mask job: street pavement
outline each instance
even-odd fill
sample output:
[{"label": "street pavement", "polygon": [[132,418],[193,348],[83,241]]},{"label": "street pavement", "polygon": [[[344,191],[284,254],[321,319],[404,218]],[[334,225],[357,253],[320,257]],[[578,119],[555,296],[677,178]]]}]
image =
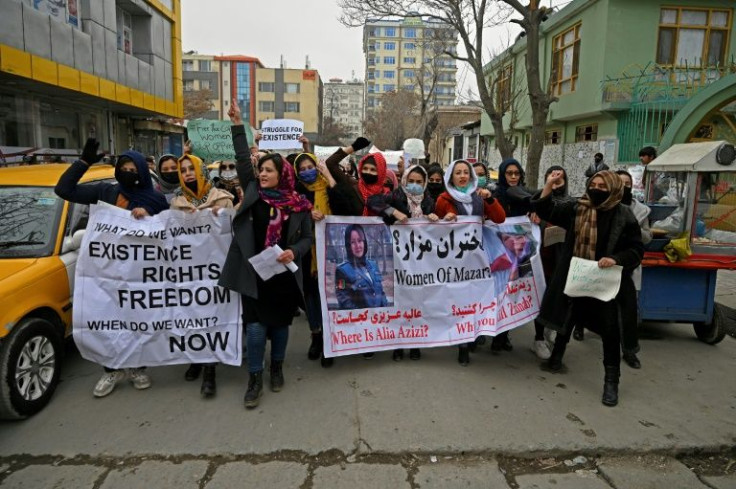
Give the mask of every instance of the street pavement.
[{"label": "street pavement", "polygon": [[[218,367],[218,396],[212,400],[199,399],[199,383],[183,381],[184,366],[148,369],[155,383],[148,391],[138,391],[123,383],[107,398],[93,399],[91,391],[102,369],[80,358],[73,348],[66,360],[62,381],[50,405],[35,417],[21,422],[0,422],[0,488],[242,488],[249,487],[308,488],[371,487],[422,488],[667,488],[736,488],[736,340],[728,336],[716,347],[698,342],[689,324],[646,324],[642,330],[641,371],[622,366],[619,407],[607,408],[600,403],[603,374],[600,339],[589,333],[583,342],[572,342],[565,359],[567,374],[544,373],[530,349],[533,337],[531,325],[512,332],[513,352],[492,356],[487,344],[474,353],[467,369],[456,364],[456,348],[425,349],[421,361],[392,362],[390,352],[378,353],[372,361],[361,357],[339,358],[330,370],[306,359],[309,332],[302,315],[293,324],[285,368],[286,386],[281,393],[264,392],[259,408],[249,411],[241,405],[247,379],[246,368]],[[736,308],[736,273],[719,276],[718,301]]]}]

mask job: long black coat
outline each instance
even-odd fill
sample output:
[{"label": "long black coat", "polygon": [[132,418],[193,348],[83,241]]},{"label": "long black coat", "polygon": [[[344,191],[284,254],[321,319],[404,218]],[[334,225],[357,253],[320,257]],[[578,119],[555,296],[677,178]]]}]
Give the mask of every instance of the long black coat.
[{"label": "long black coat", "polygon": [[[411,218],[411,212],[409,208],[408,198],[403,189],[399,188],[388,194],[379,194],[369,197],[367,204],[370,210],[381,216],[387,225],[391,225],[395,223],[397,219],[391,214],[395,209]],[[426,192],[420,205],[423,215],[428,215],[434,212],[435,202]]]},{"label": "long black coat", "polygon": [[[560,253],[555,271],[544,295],[538,320],[546,327],[563,332],[570,326],[572,299],[564,294],[564,290],[575,244],[575,219],[577,211],[577,201],[555,201],[549,196],[540,200],[540,192],[531,199],[532,208],[540,218],[567,230],[565,241]],[[596,252],[596,260],[606,257],[614,258],[623,268],[620,295],[625,288],[635,288],[630,274],[641,262],[644,251],[639,224],[629,208],[619,204],[609,212],[613,213],[607,221],[609,226],[608,233],[601,232],[599,219],[599,236],[606,233],[608,237],[604,252],[599,256]],[[611,318],[589,317],[590,324],[602,323],[617,324],[616,319]],[[601,308],[592,310],[591,314],[598,312],[604,314],[611,311],[611,307],[604,307],[609,304],[601,302]]]},{"label": "long black coat", "polygon": [[[234,125],[231,129],[236,155],[236,169],[244,194],[243,200],[233,219],[233,240],[229,249],[218,285],[231,289],[255,299],[258,298],[257,274],[248,259],[256,254],[252,207],[260,197],[243,125]],[[304,256],[310,252],[312,237],[312,221],[310,212],[297,212],[290,214],[287,226],[287,248],[293,250],[295,263],[301,264]],[[300,290],[302,289],[302,268],[300,267],[295,274],[296,281]]]}]

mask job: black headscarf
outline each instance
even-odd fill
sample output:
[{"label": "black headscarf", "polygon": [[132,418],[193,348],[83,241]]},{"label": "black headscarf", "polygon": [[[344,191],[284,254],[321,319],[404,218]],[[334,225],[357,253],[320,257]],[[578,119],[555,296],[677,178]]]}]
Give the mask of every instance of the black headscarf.
[{"label": "black headscarf", "polygon": [[[427,169],[427,183],[428,181],[427,191],[432,199],[436,201],[440,194],[441,194],[445,191],[444,180],[444,172],[441,166],[437,163],[432,163]],[[441,188],[438,190],[433,190],[433,186],[429,186],[429,177],[435,174],[439,174],[441,178]]]},{"label": "black headscarf", "polygon": [[557,189],[553,190],[553,196],[556,197],[565,198],[569,197],[568,182],[568,176],[565,169],[558,165],[554,165],[546,170],[544,177],[544,183],[547,179],[550,174],[554,171],[562,171],[564,176],[564,185]]},{"label": "black headscarf", "polygon": [[[506,212],[507,217],[525,216],[530,210],[530,203],[531,194],[525,187],[525,173],[520,163],[516,159],[510,158],[504,160],[500,165],[498,171],[498,181],[494,193],[494,197],[499,200]],[[509,166],[516,166],[520,173],[520,177],[518,185],[513,187],[509,186],[505,173]],[[509,192],[511,188],[515,190]]]},{"label": "black headscarf", "polygon": [[127,161],[132,161],[135,165],[137,170],[138,178],[137,184],[133,187],[126,188],[119,184],[119,191],[129,202],[129,209],[140,207],[144,208],[151,216],[169,208],[169,206],[164,195],[154,189],[149,169],[144,155],[136,151],[129,150],[123,153],[118,160],[115,167],[115,172],[116,180],[121,171],[120,167]]}]

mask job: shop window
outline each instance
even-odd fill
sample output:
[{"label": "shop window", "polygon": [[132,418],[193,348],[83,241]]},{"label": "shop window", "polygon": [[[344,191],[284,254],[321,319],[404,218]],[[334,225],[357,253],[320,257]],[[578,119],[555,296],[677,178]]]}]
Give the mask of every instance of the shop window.
[{"label": "shop window", "polygon": [[574,92],[577,84],[580,52],[580,32],[581,24],[580,23],[555,37],[553,41],[552,66],[552,70],[550,79],[552,94],[559,95]]},{"label": "shop window", "polygon": [[592,124],[590,125],[576,126],[576,131],[575,142],[597,141],[598,125],[596,124]]}]

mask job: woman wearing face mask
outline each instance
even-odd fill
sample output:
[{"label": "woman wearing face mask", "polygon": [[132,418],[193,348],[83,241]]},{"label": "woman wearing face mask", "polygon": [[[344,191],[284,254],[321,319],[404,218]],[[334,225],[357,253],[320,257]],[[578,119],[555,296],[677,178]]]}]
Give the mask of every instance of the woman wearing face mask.
[{"label": "woman wearing face mask", "polygon": [[427,170],[428,177],[427,190],[427,195],[435,202],[440,195],[445,191],[444,180],[444,172],[441,166],[436,163],[432,163]]},{"label": "woman wearing face mask", "polygon": [[240,188],[239,181],[235,167],[235,163],[232,161],[219,161],[218,174],[219,178],[217,183],[217,187],[233,195],[233,205],[237,206],[242,199],[242,191]]},{"label": "woman wearing face mask", "polygon": [[[358,168],[357,179],[350,176],[341,169],[341,162],[354,153],[370,146],[370,141],[363,137],[359,137],[349,146],[340,148],[327,159],[325,163],[331,175],[338,185],[353,189],[349,193],[349,198],[346,202],[341,212],[335,209],[335,215],[358,216],[367,215],[365,201],[367,194],[378,193],[386,193],[383,186],[385,182],[385,160],[379,155],[383,165],[382,175],[378,176],[378,167],[373,159],[373,155],[367,155],[361,159]],[[370,157],[372,162],[364,168],[364,163]]]},{"label": "woman wearing face mask", "polygon": [[[115,165],[115,177],[117,184],[103,182],[91,184],[77,185],[89,166],[100,161],[104,155],[96,153],[100,144],[93,139],[88,139],[80,159],[73,163],[60,178],[55,188],[55,192],[61,199],[80,204],[93,204],[104,202],[131,211],[131,215],[137,219],[157,214],[169,207],[164,195],[154,189],[148,166],[143,155],[135,151],[127,151],[120,156]],[[148,389],[151,385],[151,379],[145,372],[145,368],[121,369],[112,369],[105,367],[105,372],[98,381],[93,391],[94,397],[103,397],[109,395],[120,381],[128,377],[136,389]]]},{"label": "woman wearing face mask", "polygon": [[478,189],[485,188],[491,190],[490,182],[488,176],[488,170],[484,164],[480,162],[474,162],[473,165],[473,169],[476,174],[478,178]]},{"label": "woman wearing face mask", "polygon": [[180,188],[177,157],[171,154],[165,154],[158,159],[157,166],[158,174],[160,178],[159,184],[160,186],[160,190],[164,195],[169,203],[175,196],[176,190]]},{"label": "woman wearing face mask", "polygon": [[[637,369],[641,368],[641,363],[637,356],[639,351],[638,332],[638,306],[637,295],[641,287],[641,265],[634,270],[632,277],[634,284],[634,289],[627,288],[619,293],[617,300],[621,309],[622,344],[623,360],[632,368]],[[622,200],[622,204],[630,208],[640,226],[642,242],[645,246],[652,241],[652,234],[649,224],[649,216],[651,209],[647,206],[634,199],[632,193],[633,177],[623,169],[616,172],[624,183],[624,194]]]},{"label": "woman wearing face mask", "polygon": [[[319,161],[317,157],[310,153],[300,153],[294,159],[294,166],[297,176],[297,191],[305,196],[313,205],[311,213],[313,222],[322,221],[326,216],[349,209],[349,203],[352,187],[338,184],[332,176],[324,163]],[[323,349],[322,315],[317,270],[316,243],[313,241],[310,253],[304,256],[302,263],[304,280],[303,286],[307,319],[311,330],[311,342],[308,352],[308,358],[312,360],[321,359],[322,367],[330,367],[333,363],[333,358],[324,358]]]},{"label": "woman wearing face mask", "polygon": [[278,393],[284,386],[283,366],[290,327],[296,309],[304,303],[302,287],[303,280],[301,267],[295,272],[282,272],[265,281],[258,276],[248,259],[277,244],[284,250],[277,258],[278,263],[301,263],[305,255],[309,253],[312,242],[311,202],[295,191],[295,171],[280,154],[268,154],[258,159],[258,179],[255,175],[239,107],[234,103],[228,113],[233,124],[231,130],[236,156],[236,170],[244,190],[244,199],[233,219],[233,239],[223,269],[219,285],[238,292],[242,297],[248,357],[249,382],[244,399],[245,408],[257,408],[262,392],[265,349],[267,336],[271,338],[270,389]]},{"label": "woman wearing face mask", "polygon": [[[401,186],[389,194],[375,195],[368,199],[368,205],[374,213],[382,217],[388,226],[397,222],[406,223],[409,218],[417,218],[426,217],[434,223],[440,219],[434,212],[435,203],[425,192],[427,185],[427,172],[422,166],[414,165],[404,172],[402,176]],[[415,360],[421,359],[420,349],[410,349],[410,359]],[[398,361],[403,360],[403,349],[398,349],[393,351],[393,360]]]},{"label": "woman wearing face mask", "polygon": [[[504,210],[507,217],[513,217],[526,216],[532,211],[529,202],[532,194],[525,188],[525,174],[523,169],[517,160],[511,158],[503,161],[499,167],[498,175],[499,179],[494,191],[493,195],[500,203]],[[509,332],[503,332],[494,337],[491,343],[491,351],[497,354],[503,351],[512,351],[513,347],[510,341]]]},{"label": "woman wearing face mask", "polygon": [[552,171],[543,189],[532,201],[535,210],[542,219],[567,230],[564,251],[542,301],[539,318],[542,324],[558,331],[554,347],[546,367],[553,372],[561,370],[563,356],[572,331],[572,324],[579,323],[593,326],[601,336],[603,345],[603,362],[605,371],[602,403],[612,407],[618,403],[618,385],[620,373],[620,335],[618,321],[618,305],[616,300],[605,302],[591,298],[570,298],[563,293],[572,256],[584,259],[597,261],[599,268],[608,268],[617,265],[622,266],[621,290],[634,287],[631,275],[634,269],[639,266],[643,255],[643,247],[639,225],[630,210],[620,202],[623,196],[623,182],[615,173],[608,171],[599,172],[589,180],[586,194],[576,202],[556,202],[551,198],[554,185],[563,179],[562,171]]},{"label": "woman wearing face mask", "polygon": [[[481,216],[496,223],[503,223],[506,216],[504,210],[488,189],[477,189],[477,176],[468,162],[464,160],[456,160],[448,167],[445,177],[446,191],[439,196],[435,205],[435,214],[440,218],[447,220],[455,220],[458,215],[466,215]],[[469,344],[459,346],[458,362],[463,366],[467,366],[469,362]]]},{"label": "woman wearing face mask", "polygon": [[[530,217],[532,221],[540,226],[542,237],[542,246],[540,250],[540,255],[546,282],[550,283],[551,278],[564,247],[564,243],[559,243],[547,245],[544,240],[546,228],[552,227],[548,222],[540,220],[536,214],[532,213]],[[549,179],[552,172],[557,171],[561,172],[562,178],[558,180],[553,184],[551,198],[556,202],[562,203],[567,202],[574,202],[573,198],[568,195],[568,179],[567,174],[563,167],[556,165],[552,165],[545,173],[544,180]],[[539,321],[535,319],[535,335],[532,349],[539,359],[544,360],[550,359],[551,351],[551,344],[554,335],[550,335],[549,343],[545,338],[545,328]]]},{"label": "woman wearing face mask", "polygon": [[[214,187],[209,178],[209,173],[201,159],[193,155],[189,154],[181,157],[178,162],[178,175],[180,186],[175,197],[170,201],[171,209],[192,212],[208,209],[213,209],[216,213],[219,208],[233,208],[233,196],[228,192]],[[216,363],[210,364],[191,364],[185,373],[185,380],[190,381],[196,380],[204,368],[200,393],[203,398],[210,398],[216,396]]]}]

